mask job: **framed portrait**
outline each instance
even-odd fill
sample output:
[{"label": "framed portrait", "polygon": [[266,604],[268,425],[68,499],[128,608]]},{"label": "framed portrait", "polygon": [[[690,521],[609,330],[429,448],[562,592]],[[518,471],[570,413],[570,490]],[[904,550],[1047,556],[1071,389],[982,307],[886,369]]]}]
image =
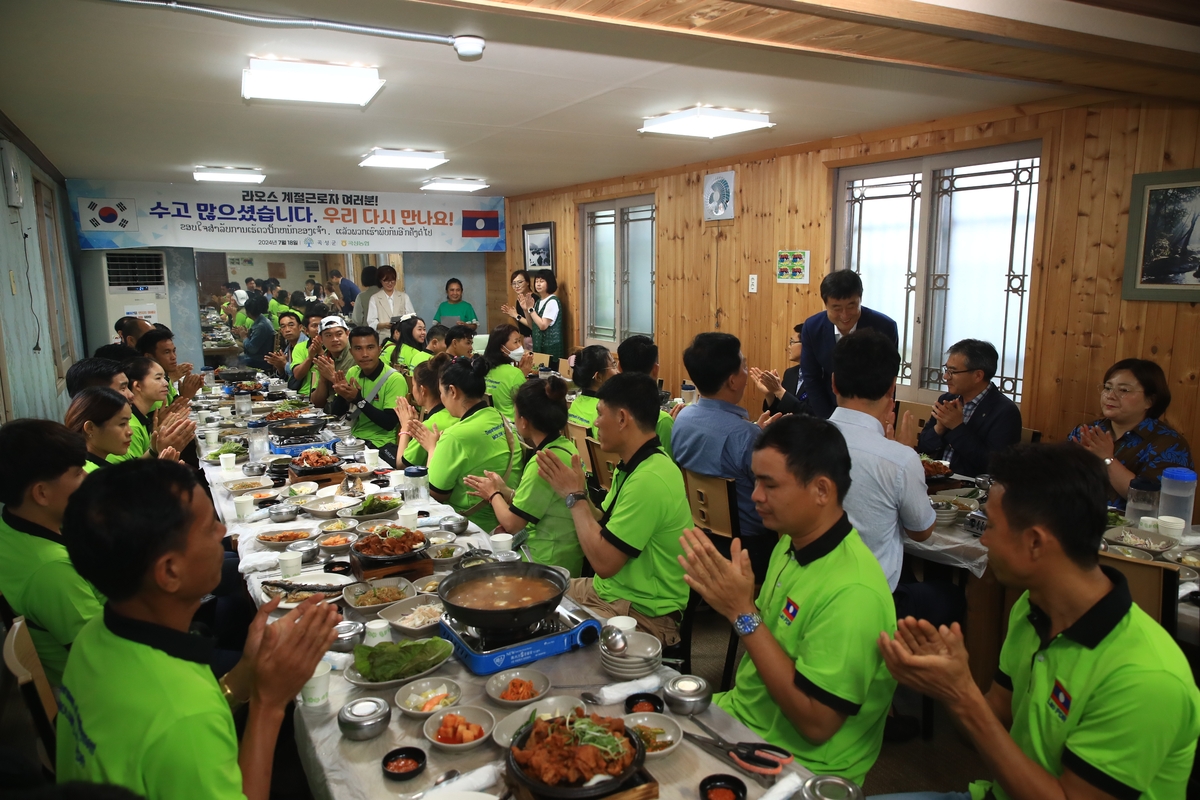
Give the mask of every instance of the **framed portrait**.
[{"label": "framed portrait", "polygon": [[1200,217],[1200,169],[1133,175],[1122,295],[1123,299],[1200,302],[1200,232],[1197,228]]},{"label": "framed portrait", "polygon": [[522,225],[523,239],[524,265],[526,269],[549,269],[554,270],[556,266],[555,233],[555,222],[545,222]]}]

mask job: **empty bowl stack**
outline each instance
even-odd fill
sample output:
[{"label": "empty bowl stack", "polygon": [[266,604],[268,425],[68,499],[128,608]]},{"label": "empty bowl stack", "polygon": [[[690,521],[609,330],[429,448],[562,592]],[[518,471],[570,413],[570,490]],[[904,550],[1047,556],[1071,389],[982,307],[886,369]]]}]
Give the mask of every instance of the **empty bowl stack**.
[{"label": "empty bowl stack", "polygon": [[626,633],[627,645],[625,652],[620,656],[607,653],[602,647],[600,653],[602,669],[610,676],[620,681],[635,680],[653,674],[662,663],[662,644],[655,636],[641,632]]}]

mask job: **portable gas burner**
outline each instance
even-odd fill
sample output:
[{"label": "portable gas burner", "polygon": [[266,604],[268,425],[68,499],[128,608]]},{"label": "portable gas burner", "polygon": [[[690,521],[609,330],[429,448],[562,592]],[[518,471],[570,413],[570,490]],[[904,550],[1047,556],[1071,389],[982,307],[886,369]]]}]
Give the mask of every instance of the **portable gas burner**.
[{"label": "portable gas burner", "polygon": [[553,613],[530,627],[521,629],[483,630],[462,624],[444,613],[440,623],[442,636],[452,643],[455,654],[470,671],[477,675],[487,675],[588,646],[599,640],[601,624],[565,596]]}]

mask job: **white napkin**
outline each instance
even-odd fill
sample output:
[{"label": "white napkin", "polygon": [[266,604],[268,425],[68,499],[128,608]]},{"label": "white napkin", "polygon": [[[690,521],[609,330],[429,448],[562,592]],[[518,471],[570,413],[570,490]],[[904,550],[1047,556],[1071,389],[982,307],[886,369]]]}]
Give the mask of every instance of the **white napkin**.
[{"label": "white napkin", "polygon": [[239,566],[239,572],[243,574],[247,574],[258,571],[266,571],[278,568],[278,553],[271,551],[259,551],[241,555]]},{"label": "white napkin", "polygon": [[603,705],[610,705],[619,703],[629,696],[638,693],[651,693],[660,689],[665,682],[681,673],[669,667],[660,666],[655,673],[641,679],[613,684],[602,688],[597,694]]},{"label": "white napkin", "polygon": [[799,789],[803,779],[796,772],[788,772],[779,778],[771,789],[762,795],[760,800],[784,800],[792,795]]},{"label": "white napkin", "polygon": [[1178,589],[1178,599],[1182,600],[1190,593],[1200,590],[1200,583],[1193,581],[1179,584]]},{"label": "white napkin", "polygon": [[471,771],[452,781],[447,781],[440,785],[426,791],[425,795],[428,799],[448,789],[455,792],[470,791],[482,791],[494,785],[499,778],[499,774],[496,765],[488,764],[475,770]]},{"label": "white napkin", "polygon": [[327,651],[322,658],[322,660],[328,662],[333,670],[342,671],[353,663],[355,656],[351,653],[346,653],[331,651]]}]

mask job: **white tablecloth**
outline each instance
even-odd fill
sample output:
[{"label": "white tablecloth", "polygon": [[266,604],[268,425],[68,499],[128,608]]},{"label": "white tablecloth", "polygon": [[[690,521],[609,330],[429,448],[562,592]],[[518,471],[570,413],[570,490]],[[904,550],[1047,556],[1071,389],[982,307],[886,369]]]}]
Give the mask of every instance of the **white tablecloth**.
[{"label": "white tablecloth", "polygon": [[987,548],[983,546],[978,538],[956,524],[955,526],[937,526],[926,540],[918,543],[904,536],[904,550],[906,554],[950,566],[967,569],[978,578],[983,575],[987,567]]}]

